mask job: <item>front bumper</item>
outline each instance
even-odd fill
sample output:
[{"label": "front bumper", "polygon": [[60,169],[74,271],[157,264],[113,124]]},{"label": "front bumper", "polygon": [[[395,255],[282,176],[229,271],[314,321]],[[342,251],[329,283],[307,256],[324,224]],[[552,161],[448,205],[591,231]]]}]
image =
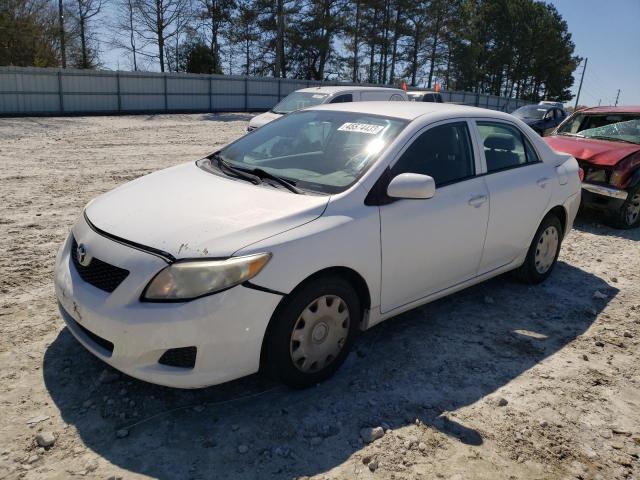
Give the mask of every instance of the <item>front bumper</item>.
[{"label": "front bumper", "polygon": [[587,183],[582,183],[582,203],[585,207],[606,212],[614,212],[620,209],[628,196],[628,192],[614,187],[599,184]]},{"label": "front bumper", "polygon": [[[62,316],[70,331],[85,348],[111,366],[135,378],[162,385],[183,388],[196,388],[226,382],[258,371],[263,338],[269,321],[282,296],[241,286],[237,286],[226,291],[184,303],[151,303],[139,301],[140,294],[148,282],[166,263],[157,257],[107,239],[94,232],[82,219],[74,228],[73,234],[78,241],[88,246],[96,257],[115,265],[125,265],[132,272],[111,294],[105,292],[82,280],[70,258],[71,235],[60,250],[56,261],[55,276],[55,290]],[[194,368],[182,368],[160,364],[159,360],[167,350],[196,346],[197,352]]]}]

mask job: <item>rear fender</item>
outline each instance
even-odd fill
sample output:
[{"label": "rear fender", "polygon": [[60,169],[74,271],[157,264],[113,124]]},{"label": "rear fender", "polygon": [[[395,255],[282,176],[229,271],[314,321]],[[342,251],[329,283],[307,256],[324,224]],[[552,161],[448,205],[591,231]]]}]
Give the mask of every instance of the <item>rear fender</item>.
[{"label": "rear fender", "polygon": [[579,173],[579,167],[577,162],[574,157],[567,155],[558,155],[556,163],[556,172],[559,184],[564,186],[568,184],[573,177],[579,178],[578,171]]}]

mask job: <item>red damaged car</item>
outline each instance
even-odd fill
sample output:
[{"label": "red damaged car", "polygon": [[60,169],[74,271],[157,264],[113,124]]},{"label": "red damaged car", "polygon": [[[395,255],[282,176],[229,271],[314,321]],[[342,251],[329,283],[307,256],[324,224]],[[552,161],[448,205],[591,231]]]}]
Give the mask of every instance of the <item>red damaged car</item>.
[{"label": "red damaged car", "polygon": [[640,226],[640,106],[633,107],[598,107],[581,110],[574,113],[568,118],[549,136],[543,138],[554,150],[572,155],[578,162],[584,173],[582,188],[582,205],[587,208],[596,209],[607,214],[610,221],[615,227],[627,229]]}]

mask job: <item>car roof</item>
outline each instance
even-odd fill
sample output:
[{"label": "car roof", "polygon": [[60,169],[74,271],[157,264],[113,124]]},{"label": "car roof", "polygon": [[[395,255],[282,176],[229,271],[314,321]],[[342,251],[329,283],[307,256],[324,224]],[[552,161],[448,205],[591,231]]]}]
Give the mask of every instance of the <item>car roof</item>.
[{"label": "car roof", "polygon": [[407,120],[412,121],[419,117],[426,115],[430,115],[449,114],[454,117],[468,117],[489,116],[495,118],[509,120],[513,120],[512,116],[502,112],[467,106],[445,103],[413,102],[380,102],[357,102],[347,103],[325,104],[305,109],[305,111],[314,110],[340,111],[376,115]]},{"label": "car roof", "polygon": [[330,94],[337,93],[345,91],[352,91],[356,90],[361,91],[381,91],[398,92],[402,93],[402,90],[397,88],[379,87],[366,87],[355,85],[351,85],[349,86],[326,86],[310,87],[297,90],[295,91],[299,92],[308,92],[325,93]]},{"label": "car roof", "polygon": [[525,108],[529,108],[544,109],[549,110],[553,108],[561,108],[556,105],[552,104],[528,104],[522,106],[517,109],[518,110]]},{"label": "car roof", "polygon": [[640,106],[601,106],[597,107],[589,107],[584,109],[580,109],[579,112],[600,113],[640,113]]}]

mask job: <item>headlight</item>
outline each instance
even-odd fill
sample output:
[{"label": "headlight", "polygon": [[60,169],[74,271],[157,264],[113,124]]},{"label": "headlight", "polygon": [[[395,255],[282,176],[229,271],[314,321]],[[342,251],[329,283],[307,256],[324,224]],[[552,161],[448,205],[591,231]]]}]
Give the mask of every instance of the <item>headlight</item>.
[{"label": "headlight", "polygon": [[232,287],[252,278],[260,272],[272,256],[269,252],[241,257],[235,257],[225,260],[199,260],[179,261],[166,267],[155,276],[143,291],[142,299],[146,301],[184,301],[193,299]]},{"label": "headlight", "polygon": [[619,188],[626,188],[626,185],[631,176],[635,173],[636,169],[640,166],[640,153],[636,153],[627,157],[615,165],[611,174],[609,183]]}]

